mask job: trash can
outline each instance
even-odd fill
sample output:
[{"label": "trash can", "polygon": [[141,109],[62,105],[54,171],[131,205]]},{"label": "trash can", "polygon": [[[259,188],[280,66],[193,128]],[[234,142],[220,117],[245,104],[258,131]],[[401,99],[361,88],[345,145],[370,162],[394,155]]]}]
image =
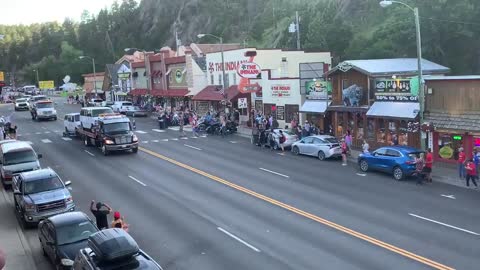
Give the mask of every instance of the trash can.
[{"label": "trash can", "polygon": [[159,129],[164,130],[162,129],[166,129],[166,123],[164,119],[160,118],[158,119],[159,125]]}]

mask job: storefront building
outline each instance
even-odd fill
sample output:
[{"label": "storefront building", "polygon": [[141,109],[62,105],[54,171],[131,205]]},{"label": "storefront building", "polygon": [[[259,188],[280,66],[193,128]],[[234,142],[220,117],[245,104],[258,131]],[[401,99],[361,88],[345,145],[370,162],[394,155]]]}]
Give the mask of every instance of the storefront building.
[{"label": "storefront building", "polygon": [[[303,51],[286,51],[278,49],[267,49],[245,48],[243,49],[226,50],[224,53],[225,71],[225,78],[223,78],[223,71],[221,53],[210,53],[206,55],[207,75],[207,81],[208,85],[223,85],[224,80],[227,88],[231,86],[237,86],[239,92],[250,96],[247,106],[244,111],[246,115],[242,115],[241,120],[244,124],[250,125],[251,111],[254,110],[261,113],[268,114],[272,114],[272,108],[276,109],[276,102],[280,103],[280,109],[285,109],[284,113],[280,113],[284,118],[283,123],[288,122],[289,115],[298,114],[299,108],[302,104],[301,99],[296,100],[295,104],[284,103],[285,99],[291,99],[297,96],[300,92],[300,88],[299,83],[288,82],[290,90],[284,90],[288,87],[278,82],[278,80],[289,79],[295,78],[299,82],[299,64],[313,62],[331,63],[331,54],[328,52],[317,52],[307,53]],[[262,75],[262,70],[270,70],[270,77],[264,81]],[[279,97],[279,91],[285,91],[291,93],[298,92],[287,97]],[[238,98],[244,98],[239,96],[230,100],[234,103],[238,103]],[[276,78],[278,87],[273,89],[272,86],[276,83],[271,78]],[[275,115],[280,112],[275,111]]]},{"label": "storefront building", "polygon": [[[402,58],[400,59],[353,60],[343,62],[333,69],[325,74],[326,80],[332,82],[332,103],[327,110],[331,112],[328,122],[332,123],[334,135],[340,138],[350,132],[353,139],[353,146],[359,148],[365,139],[372,148],[388,145],[406,145],[420,148],[420,131],[418,115],[420,107],[418,100],[418,81],[415,77],[417,73],[417,59],[411,58]],[[448,68],[426,60],[422,60],[424,74],[443,74],[450,72]]]},{"label": "storefront building", "polygon": [[94,74],[93,73],[87,74],[82,74],[82,77],[84,77],[84,83],[83,88],[85,92],[85,99],[87,100],[95,97],[96,92],[97,93],[99,97],[103,97],[104,93],[102,89],[103,81],[104,83],[105,72],[98,72]]},{"label": "storefront building", "polygon": [[447,163],[456,163],[458,159],[459,148],[463,147],[468,158],[472,157],[473,148],[477,147],[480,151],[480,76],[425,76],[426,90],[425,125],[424,129],[428,132],[428,145],[433,151],[435,161]]}]

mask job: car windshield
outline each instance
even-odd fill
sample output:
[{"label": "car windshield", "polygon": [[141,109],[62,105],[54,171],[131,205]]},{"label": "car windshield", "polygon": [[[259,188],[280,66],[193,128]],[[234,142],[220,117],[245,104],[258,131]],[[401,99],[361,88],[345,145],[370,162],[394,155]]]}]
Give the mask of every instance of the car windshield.
[{"label": "car windshield", "polygon": [[58,245],[65,245],[86,240],[90,237],[89,236],[97,231],[96,227],[89,221],[86,221],[74,224],[70,224],[63,226],[57,227],[56,233]]},{"label": "car windshield", "polygon": [[53,108],[53,103],[38,103],[37,102],[36,107],[41,109],[46,108]]},{"label": "car windshield", "polygon": [[17,102],[26,102],[27,99],[25,98],[20,98],[15,101]]},{"label": "car windshield", "polygon": [[294,133],[289,130],[282,130],[282,131],[284,134],[292,136],[296,134]]},{"label": "car windshield", "polygon": [[92,102],[99,103],[103,102],[103,100],[99,99],[94,99],[96,100],[92,100]]},{"label": "car windshield", "polygon": [[133,106],[133,104],[129,102],[125,102],[121,105],[124,106]]},{"label": "car windshield", "polygon": [[97,117],[101,114],[113,113],[112,109],[108,108],[104,108],[106,109],[96,109],[92,110],[92,117]]},{"label": "car windshield", "polygon": [[142,109],[138,106],[134,106],[134,110],[136,110],[140,111]]},{"label": "car windshield", "polygon": [[4,155],[4,165],[11,165],[25,163],[29,162],[33,162],[37,160],[37,156],[33,150],[26,150],[22,151],[18,151],[6,153]]},{"label": "car windshield", "polygon": [[34,97],[33,100],[36,101],[46,100],[49,98],[45,97]]},{"label": "car windshield", "polygon": [[29,181],[25,182],[25,188],[24,190],[25,194],[32,194],[44,192],[63,188],[64,186],[60,179],[56,176],[54,177],[40,179],[33,181]]},{"label": "car windshield", "polygon": [[105,134],[114,134],[127,133],[129,130],[130,132],[130,123],[128,122],[120,122],[116,123],[106,124],[103,126]]}]

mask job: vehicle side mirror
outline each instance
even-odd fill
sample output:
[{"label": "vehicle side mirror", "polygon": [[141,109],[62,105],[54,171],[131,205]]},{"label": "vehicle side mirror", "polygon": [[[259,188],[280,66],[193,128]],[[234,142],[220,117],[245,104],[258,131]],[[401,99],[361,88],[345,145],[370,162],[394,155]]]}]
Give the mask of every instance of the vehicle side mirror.
[{"label": "vehicle side mirror", "polygon": [[377,153],[375,152],[372,153],[373,156],[377,156]]},{"label": "vehicle side mirror", "polygon": [[37,158],[40,159],[44,156],[41,154],[37,154]]},{"label": "vehicle side mirror", "polygon": [[300,141],[300,143],[304,144],[305,142],[304,141]]},{"label": "vehicle side mirror", "polygon": [[71,181],[66,181],[65,184],[65,186],[70,186],[72,184]]}]

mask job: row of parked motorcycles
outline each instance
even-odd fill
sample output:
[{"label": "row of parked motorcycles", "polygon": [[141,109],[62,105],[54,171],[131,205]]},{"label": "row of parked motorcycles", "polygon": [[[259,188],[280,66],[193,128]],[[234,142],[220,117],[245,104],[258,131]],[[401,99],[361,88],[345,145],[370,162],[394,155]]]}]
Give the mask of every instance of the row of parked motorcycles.
[{"label": "row of parked motorcycles", "polygon": [[237,132],[237,128],[238,124],[233,121],[227,121],[226,124],[225,128],[222,129],[222,125],[218,119],[214,118],[208,121],[204,118],[201,118],[198,126],[199,132],[204,132],[211,135],[221,135],[223,136],[235,133]]}]

